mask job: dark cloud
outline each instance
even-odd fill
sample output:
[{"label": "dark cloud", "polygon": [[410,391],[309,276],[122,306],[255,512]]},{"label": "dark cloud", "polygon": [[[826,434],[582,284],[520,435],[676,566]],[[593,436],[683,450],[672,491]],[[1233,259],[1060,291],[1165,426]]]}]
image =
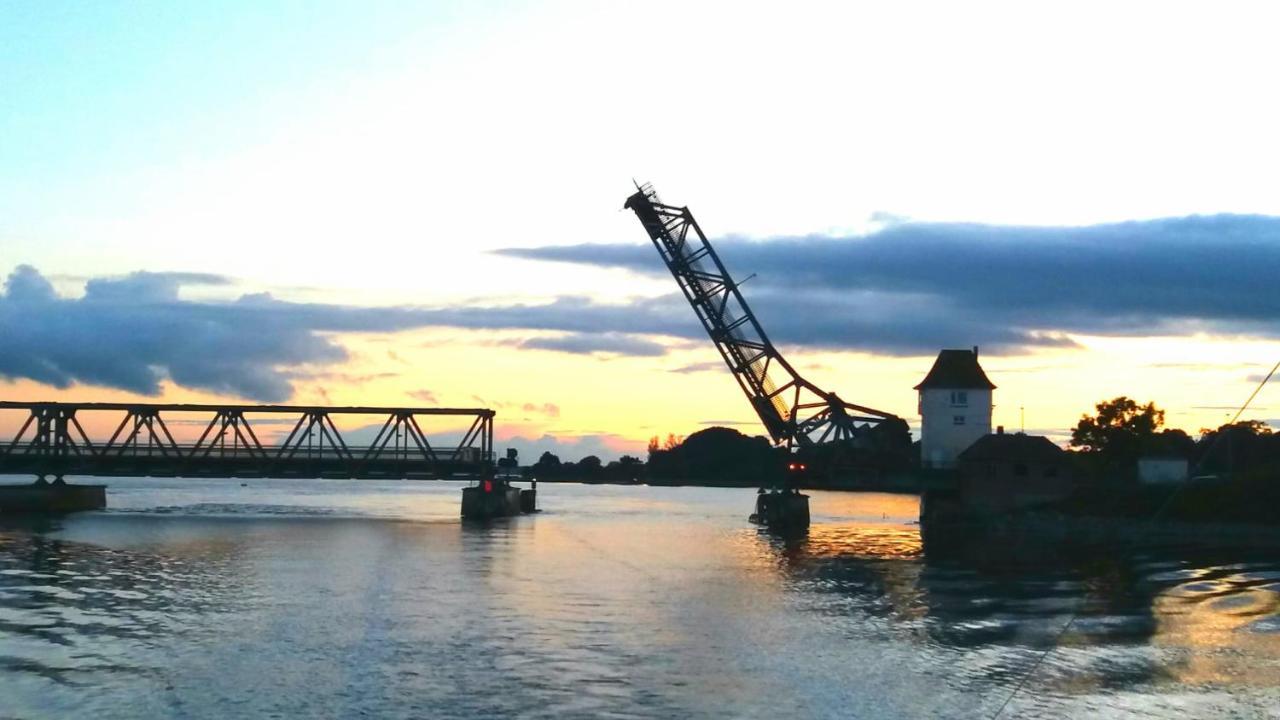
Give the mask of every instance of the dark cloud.
[{"label": "dark cloud", "polygon": [[362,385],[379,380],[390,379],[399,377],[401,373],[391,372],[361,373],[352,373],[337,371],[287,370],[281,372],[284,376],[290,379],[324,383],[330,385],[336,384],[345,386]]},{"label": "dark cloud", "polygon": [[[1071,347],[1070,333],[1135,335],[1203,333],[1279,337],[1280,217],[1219,215],[1080,227],[1048,228],[897,222],[866,236],[779,238],[761,242],[730,238],[716,242],[722,256],[739,277],[759,274],[745,289],[748,299],[774,343],[898,355],[932,355],[938,347],[980,345],[990,354],[1015,354],[1042,347]],[[349,332],[377,333],[432,326],[471,329],[549,331],[559,335],[519,340],[518,347],[568,353],[652,357],[664,354],[672,338],[705,343],[703,327],[678,293],[610,305],[568,295],[549,303],[435,308],[370,308],[281,301],[265,293],[245,295],[232,302],[190,301],[180,297],[183,285],[227,285],[227,278],[201,273],[136,273],[120,278],[89,278],[82,298],[61,297],[36,269],[23,265],[11,272],[0,300],[0,378],[25,378],[63,388],[78,381],[155,395],[165,380],[187,387],[262,401],[287,400],[302,368],[327,368],[348,358],[331,334]],[[647,241],[624,245],[589,245],[501,251],[510,256],[625,268],[664,276],[666,272]]]},{"label": "dark cloud", "polygon": [[690,374],[708,372],[725,372],[725,363],[721,361],[706,361],[693,363],[669,370],[669,372],[681,374]]},{"label": "dark cloud", "polygon": [[263,294],[242,296],[238,301],[222,303],[184,301],[178,297],[181,286],[193,284],[227,284],[223,277],[194,273],[136,273],[123,277],[88,281],[83,298],[60,298],[46,279],[32,267],[20,266],[10,274],[0,301],[0,378],[24,378],[61,388],[80,382],[111,387],[148,395],[157,394],[164,379],[186,387],[267,402],[285,401],[293,393],[291,367],[337,363],[347,358],[345,350],[324,334],[345,331],[388,331],[429,324],[412,310],[355,308],[282,302]]},{"label": "dark cloud", "polygon": [[660,356],[666,353],[666,348],[660,343],[626,334],[613,332],[593,333],[578,332],[562,336],[532,338],[520,341],[519,347],[526,349],[548,350],[576,354],[595,354],[641,356]]},{"label": "dark cloud", "polygon": [[[811,236],[752,241],[734,238],[716,241],[723,260],[739,277],[759,273],[746,294],[776,341],[839,345],[881,352],[923,352],[945,345],[978,343],[1011,352],[1038,345],[1065,345],[1064,333],[1150,335],[1195,332],[1276,336],[1280,297],[1274,290],[1280,269],[1280,217],[1216,215],[1129,222],[1081,227],[1014,227],[951,223],[896,223],[870,235],[847,237]],[[502,250],[508,256],[626,268],[659,275],[667,273],[647,242],[624,245],[588,245]]]},{"label": "dark cloud", "polygon": [[550,303],[520,304],[492,307],[454,307],[420,311],[420,315],[431,324],[474,329],[528,329],[557,331],[587,335],[612,334],[662,334],[693,337],[694,331],[700,333],[701,329],[689,308],[676,295],[655,299],[641,299],[625,304],[600,304],[582,296],[562,296]]}]

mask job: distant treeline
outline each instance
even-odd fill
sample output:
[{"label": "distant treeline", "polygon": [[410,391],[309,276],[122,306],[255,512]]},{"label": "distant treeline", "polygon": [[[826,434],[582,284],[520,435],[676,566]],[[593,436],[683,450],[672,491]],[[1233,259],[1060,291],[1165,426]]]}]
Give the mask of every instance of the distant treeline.
[{"label": "distant treeline", "polygon": [[[919,443],[912,444],[906,429],[888,424],[872,432],[871,450],[843,444],[824,445],[789,453],[760,436],[749,436],[728,427],[705,428],[685,438],[669,434],[665,439],[651,438],[646,459],[628,455],[606,464],[593,454],[571,463],[545,451],[534,465],[524,467],[524,475],[542,480],[596,483],[645,483],[655,485],[712,485],[750,487],[773,486],[792,481],[805,487],[849,487],[849,479],[892,486],[895,478],[910,478],[919,466]],[[1175,457],[1185,459],[1193,475],[1280,477],[1280,436],[1262,422],[1248,421],[1202,430],[1196,438],[1179,429],[1163,429],[1164,412],[1151,403],[1140,405],[1124,396],[1096,404],[1096,414],[1083,416],[1072,432],[1071,456],[1081,476],[1108,485],[1136,479],[1137,461],[1143,457]],[[804,470],[788,469],[793,465],[804,465]]]},{"label": "distant treeline", "polygon": [[765,437],[747,435],[726,427],[709,427],[684,438],[669,434],[664,442],[655,437],[650,441],[646,461],[629,455],[604,466],[596,456],[588,456],[576,463],[566,462],[545,451],[536,463],[524,469],[526,476],[550,481],[646,483],[652,485],[703,485],[745,487],[779,486],[791,482],[807,487],[832,487],[833,468],[857,464],[859,474],[865,477],[909,470],[911,450],[910,438],[903,429],[901,438],[895,438],[899,447],[894,452],[859,450],[829,446],[791,454],[786,449],[774,447]]},{"label": "distant treeline", "polygon": [[753,486],[781,482],[788,462],[785,452],[774,448],[764,437],[750,437],[729,428],[713,427],[699,431],[684,439],[670,434],[664,443],[653,437],[649,445],[647,461],[630,455],[604,465],[597,456],[588,456],[575,463],[562,461],[551,452],[544,452],[536,463],[525,469],[525,475],[549,481],[668,484],[695,484],[741,486]]},{"label": "distant treeline", "polygon": [[1096,414],[1083,416],[1073,430],[1070,445],[1082,467],[1098,480],[1121,481],[1135,477],[1138,460],[1145,457],[1179,458],[1187,461],[1190,472],[1196,476],[1226,476],[1263,473],[1275,474],[1280,468],[1280,436],[1263,422],[1252,420],[1223,425],[1215,429],[1201,428],[1198,439],[1179,429],[1163,429],[1164,412],[1149,401],[1143,406],[1124,396],[1096,404]]}]

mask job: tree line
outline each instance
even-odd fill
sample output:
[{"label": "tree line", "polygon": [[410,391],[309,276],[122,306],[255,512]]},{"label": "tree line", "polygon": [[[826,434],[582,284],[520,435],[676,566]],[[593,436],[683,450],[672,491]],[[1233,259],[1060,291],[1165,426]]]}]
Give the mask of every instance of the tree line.
[{"label": "tree line", "polygon": [[1095,474],[1121,478],[1134,474],[1138,459],[1145,457],[1170,457],[1186,460],[1193,474],[1200,476],[1222,476],[1280,470],[1280,437],[1265,423],[1255,420],[1227,423],[1215,428],[1201,428],[1196,438],[1182,430],[1165,428],[1165,412],[1152,402],[1141,404],[1124,396],[1095,404],[1095,414],[1083,415],[1073,429],[1069,445]]}]

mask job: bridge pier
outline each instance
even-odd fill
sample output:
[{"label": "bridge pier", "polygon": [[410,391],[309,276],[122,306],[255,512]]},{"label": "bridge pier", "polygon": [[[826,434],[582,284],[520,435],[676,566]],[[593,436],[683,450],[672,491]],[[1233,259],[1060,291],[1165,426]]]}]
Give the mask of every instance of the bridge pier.
[{"label": "bridge pier", "polygon": [[505,479],[483,479],[476,485],[462,489],[461,515],[464,519],[486,520],[497,517],[507,517],[521,514],[523,507],[521,489],[510,485]]},{"label": "bridge pier", "polygon": [[766,492],[762,487],[757,494],[756,511],[749,517],[749,521],[779,530],[794,530],[807,529],[810,523],[809,497],[794,489]]},{"label": "bridge pier", "polygon": [[106,485],[67,484],[60,474],[51,484],[42,476],[34,483],[22,485],[0,485],[0,515],[27,514],[55,514],[102,509],[106,507]]}]

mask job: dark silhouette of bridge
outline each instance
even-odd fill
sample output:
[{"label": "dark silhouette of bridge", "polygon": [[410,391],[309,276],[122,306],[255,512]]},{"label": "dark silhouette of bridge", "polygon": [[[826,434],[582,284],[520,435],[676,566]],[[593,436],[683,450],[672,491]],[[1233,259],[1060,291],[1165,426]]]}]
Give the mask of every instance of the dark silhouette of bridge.
[{"label": "dark silhouette of bridge", "polygon": [[[493,409],[468,408],[320,407],[316,406],[26,402],[0,402],[0,411],[27,411],[27,417],[13,437],[0,446],[0,474],[24,474],[60,478],[65,475],[181,477],[417,479],[474,478],[490,473],[493,465]],[[379,427],[372,440],[361,444],[349,443],[332,419],[336,416],[367,416],[372,420],[363,433]],[[455,418],[454,426],[463,430],[456,445],[430,440],[419,420]],[[194,441],[179,442],[170,426],[204,427]],[[262,441],[266,427],[292,427],[279,441]],[[115,427],[112,433],[86,431],[86,424],[92,428]],[[81,423],[88,416],[96,417],[94,423]]]}]

